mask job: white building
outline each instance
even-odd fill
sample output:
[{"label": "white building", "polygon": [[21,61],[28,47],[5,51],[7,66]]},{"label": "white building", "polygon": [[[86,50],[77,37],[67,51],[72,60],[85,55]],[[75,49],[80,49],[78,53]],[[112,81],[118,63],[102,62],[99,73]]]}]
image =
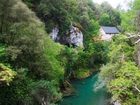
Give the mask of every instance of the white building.
[{"label": "white building", "polygon": [[118,29],[116,27],[102,26],[101,25],[100,31],[101,39],[104,40],[108,40],[108,41],[112,39],[112,37],[120,33]]}]

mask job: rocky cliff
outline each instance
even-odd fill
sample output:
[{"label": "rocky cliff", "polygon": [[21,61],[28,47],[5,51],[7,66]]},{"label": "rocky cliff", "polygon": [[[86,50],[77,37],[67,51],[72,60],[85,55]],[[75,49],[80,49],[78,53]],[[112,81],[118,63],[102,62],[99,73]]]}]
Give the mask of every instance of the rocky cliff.
[{"label": "rocky cliff", "polygon": [[59,42],[63,44],[72,45],[76,47],[83,47],[83,34],[80,30],[79,28],[72,26],[71,26],[69,31],[68,31],[66,35],[60,36],[59,33],[59,29],[57,27],[53,28],[51,33],[50,34],[51,39],[55,41]]}]

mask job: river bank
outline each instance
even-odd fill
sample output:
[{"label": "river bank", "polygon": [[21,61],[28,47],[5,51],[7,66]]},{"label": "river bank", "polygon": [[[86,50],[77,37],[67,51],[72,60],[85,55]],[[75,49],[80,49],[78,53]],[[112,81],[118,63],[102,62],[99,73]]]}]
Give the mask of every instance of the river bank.
[{"label": "river bank", "polygon": [[95,90],[95,85],[98,80],[98,73],[95,73],[89,77],[85,79],[79,80],[72,80],[71,83],[73,86],[75,90],[75,94],[72,95],[67,97],[64,97],[61,102],[58,103],[58,105],[108,105],[108,102],[109,96],[107,92],[105,87],[102,88],[98,90]]}]

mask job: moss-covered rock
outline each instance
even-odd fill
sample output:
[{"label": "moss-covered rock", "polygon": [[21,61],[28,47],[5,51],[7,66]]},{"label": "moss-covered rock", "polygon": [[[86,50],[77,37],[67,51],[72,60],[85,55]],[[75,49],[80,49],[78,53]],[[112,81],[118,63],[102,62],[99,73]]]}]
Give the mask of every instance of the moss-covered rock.
[{"label": "moss-covered rock", "polygon": [[92,74],[90,70],[84,69],[79,69],[81,70],[76,70],[78,71],[74,72],[74,78],[81,79],[87,78],[88,77]]},{"label": "moss-covered rock", "polygon": [[75,93],[75,89],[74,88],[69,81],[64,81],[62,85],[61,84],[61,89],[64,97],[73,95]]}]

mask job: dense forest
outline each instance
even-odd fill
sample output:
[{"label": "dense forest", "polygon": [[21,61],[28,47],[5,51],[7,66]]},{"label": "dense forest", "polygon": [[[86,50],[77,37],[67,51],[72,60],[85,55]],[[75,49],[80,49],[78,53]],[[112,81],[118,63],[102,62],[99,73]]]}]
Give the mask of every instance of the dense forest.
[{"label": "dense forest", "polygon": [[[61,100],[65,96],[71,95],[74,90],[70,81],[74,79],[83,79],[88,77],[94,73],[99,71],[99,78],[107,89],[107,92],[111,95],[110,104],[111,105],[117,102],[121,105],[140,105],[140,82],[139,84],[140,76],[140,46],[139,42],[140,22],[140,0],[135,0],[129,4],[129,9],[126,11],[118,7],[114,9],[108,2],[104,2],[100,5],[93,2],[95,0],[0,0],[0,105],[57,105],[57,102]],[[101,40],[99,30],[101,26],[115,26],[121,31],[120,35],[114,36],[111,41],[105,41]],[[71,34],[71,30],[74,26],[77,31],[83,35],[83,45],[78,46],[73,43],[70,43],[67,39]],[[51,39],[50,34],[55,27],[59,30],[56,41]]]}]

